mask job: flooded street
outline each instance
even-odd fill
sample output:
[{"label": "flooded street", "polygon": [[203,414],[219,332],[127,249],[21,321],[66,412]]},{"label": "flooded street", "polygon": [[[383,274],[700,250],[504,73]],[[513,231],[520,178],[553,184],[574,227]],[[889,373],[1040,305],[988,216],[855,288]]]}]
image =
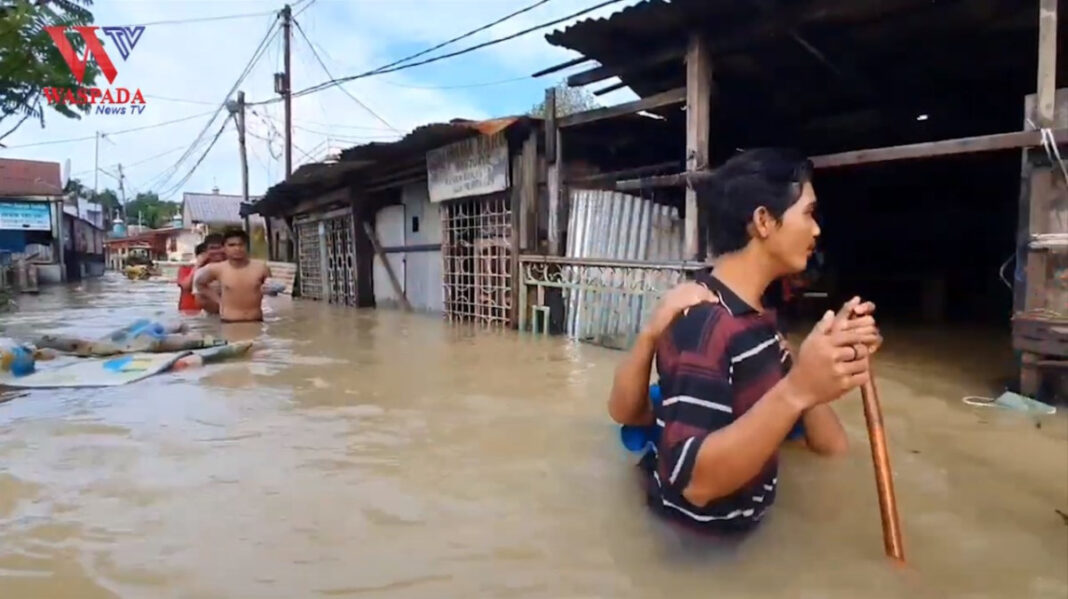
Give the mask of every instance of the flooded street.
[{"label": "flooded street", "polygon": [[[987,395],[1008,343],[958,336],[955,363],[928,337],[889,333],[879,377],[909,564],[897,569],[884,558],[876,495],[859,394],[836,404],[853,442],[849,456],[829,461],[792,448],[783,453],[778,504],[755,534],[730,547],[679,539],[648,515],[636,482],[633,455],[624,451],[604,409],[613,369],[622,353],[567,341],[451,326],[437,318],[277,298],[262,325],[221,325],[201,318],[189,319],[193,328],[258,342],[253,357],[113,388],[5,391],[0,400],[0,598],[64,598],[527,598],[782,597],[852,599],[859,597],[1068,597],[1068,526],[1055,510],[1068,511],[1068,420],[1061,414],[1043,419],[961,404],[963,395]],[[8,338],[56,331],[100,336],[138,317],[173,318],[177,294],[174,285],[106,279],[66,288],[48,288],[0,321]]]}]

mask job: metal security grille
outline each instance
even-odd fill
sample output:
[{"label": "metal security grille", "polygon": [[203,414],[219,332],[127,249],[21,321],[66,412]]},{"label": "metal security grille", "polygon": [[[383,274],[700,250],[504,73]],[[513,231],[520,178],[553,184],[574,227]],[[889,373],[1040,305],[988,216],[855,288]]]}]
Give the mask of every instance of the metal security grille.
[{"label": "metal security grille", "polygon": [[321,268],[322,260],[319,236],[319,222],[296,224],[298,239],[298,259],[301,297],[313,299],[322,299],[322,275]]},{"label": "metal security grille", "polygon": [[445,315],[451,321],[470,321],[501,326],[510,325],[512,298],[512,234],[510,199],[504,194],[479,199],[447,202],[442,205],[442,245]]},{"label": "metal security grille", "polygon": [[344,216],[330,219],[325,221],[325,226],[327,257],[327,270],[329,290],[329,302],[350,305],[356,305],[356,282],[353,235],[353,225],[351,216]]}]

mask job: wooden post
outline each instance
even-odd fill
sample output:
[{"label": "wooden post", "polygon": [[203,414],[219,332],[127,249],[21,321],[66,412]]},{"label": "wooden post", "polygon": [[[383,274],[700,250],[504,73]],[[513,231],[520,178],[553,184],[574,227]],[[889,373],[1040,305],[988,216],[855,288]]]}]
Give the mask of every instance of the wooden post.
[{"label": "wooden post", "polygon": [[1040,0],[1039,15],[1039,31],[1038,64],[1036,94],[1036,121],[1039,127],[1053,127],[1055,112],[1057,38],[1057,14],[1058,0]]},{"label": "wooden post", "polygon": [[536,209],[539,167],[538,156],[538,132],[532,129],[522,146],[521,153],[513,159],[513,222],[517,223],[517,229],[513,231],[513,241],[512,282],[513,288],[512,325],[522,330],[527,318],[525,311],[530,302],[526,300],[527,290],[524,285],[519,258],[521,253],[536,251],[537,239],[537,216]]},{"label": "wooden post", "polygon": [[[695,33],[691,35],[685,60],[686,66],[686,171],[706,170],[708,165],[710,126],[711,88],[712,70],[707,42],[703,36]],[[699,210],[695,191],[688,186],[685,193],[684,260],[701,259],[699,255]]]},{"label": "wooden post", "polygon": [[275,252],[273,238],[273,232],[271,224],[272,217],[268,215],[263,215],[264,223],[264,229],[267,253],[267,261],[273,261],[277,260]]},{"label": "wooden post", "polygon": [[[1025,259],[1026,284],[1022,300],[1024,312],[1056,307],[1046,305],[1048,282],[1047,252],[1032,250],[1028,245],[1031,235],[1050,232],[1055,201],[1059,191],[1054,168],[1040,163],[1045,155],[1041,147],[1024,151],[1022,180],[1025,188],[1021,196],[1021,205],[1018,242],[1025,247],[1017,253]],[[1038,64],[1035,96],[1026,100],[1025,116],[1039,128],[1054,128],[1062,114],[1057,114],[1056,65],[1057,43],[1057,0],[1039,0]],[[1020,373],[1020,393],[1034,397],[1040,390],[1042,379],[1037,363],[1041,357],[1025,351],[1021,356]],[[1022,299],[1017,295],[1017,303]]]},{"label": "wooden post", "polygon": [[566,213],[567,205],[564,188],[562,182],[563,177],[561,171],[564,167],[562,152],[562,140],[557,120],[556,91],[554,87],[546,90],[545,107],[545,125],[548,209],[548,234],[549,254],[556,256],[563,255],[565,248],[564,238],[566,234]]}]

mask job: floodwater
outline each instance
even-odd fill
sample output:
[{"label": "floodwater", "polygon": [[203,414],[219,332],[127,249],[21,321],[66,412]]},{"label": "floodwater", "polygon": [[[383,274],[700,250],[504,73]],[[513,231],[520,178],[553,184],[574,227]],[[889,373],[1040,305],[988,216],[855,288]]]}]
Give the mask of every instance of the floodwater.
[{"label": "floodwater", "polygon": [[[153,378],[122,388],[5,392],[0,402],[0,598],[172,598],[678,598],[1067,597],[1068,593],[1068,526],[1056,510],[1068,513],[1068,421],[1062,416],[1038,418],[961,404],[961,395],[990,394],[1004,342],[973,334],[889,333],[879,373],[909,565],[897,568],[883,556],[874,482],[858,396],[837,403],[853,443],[849,456],[828,461],[791,448],[783,453],[778,503],[755,534],[731,546],[679,538],[645,512],[632,465],[603,409],[618,352],[565,341],[451,326],[431,317],[352,309],[274,298],[266,324],[224,329],[198,318],[193,326],[260,342],[251,359]],[[109,279],[46,291],[0,322],[4,337],[54,331],[102,334],[137,317],[171,315],[177,294],[172,285]]]}]

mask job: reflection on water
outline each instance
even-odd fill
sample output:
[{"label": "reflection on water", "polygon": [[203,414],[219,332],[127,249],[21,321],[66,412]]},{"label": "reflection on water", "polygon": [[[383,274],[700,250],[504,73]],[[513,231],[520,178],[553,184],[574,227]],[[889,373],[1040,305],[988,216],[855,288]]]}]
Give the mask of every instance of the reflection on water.
[{"label": "reflection on water", "polygon": [[[1054,510],[1068,511],[1068,425],[1063,417],[1035,419],[963,406],[958,397],[985,391],[966,384],[990,373],[985,362],[950,364],[925,338],[915,348],[891,338],[881,364],[880,379],[910,566],[898,570],[884,559],[872,472],[858,397],[837,404],[854,444],[847,458],[826,461],[792,449],[783,454],[780,501],[757,533],[730,547],[678,538],[647,516],[634,477],[633,458],[623,453],[603,406],[618,353],[564,341],[450,326],[434,318],[276,299],[264,323],[224,333],[259,341],[252,359],[149,379],[123,388],[5,392],[0,403],[0,598],[419,597],[827,597],[1065,597],[1068,593],[1068,529]],[[170,315],[177,298],[173,286],[110,280],[47,291],[1,322],[6,337],[51,331],[102,334],[136,317]],[[956,339],[969,356],[980,356],[976,339]],[[217,324],[193,318],[193,327],[222,333]]]}]

